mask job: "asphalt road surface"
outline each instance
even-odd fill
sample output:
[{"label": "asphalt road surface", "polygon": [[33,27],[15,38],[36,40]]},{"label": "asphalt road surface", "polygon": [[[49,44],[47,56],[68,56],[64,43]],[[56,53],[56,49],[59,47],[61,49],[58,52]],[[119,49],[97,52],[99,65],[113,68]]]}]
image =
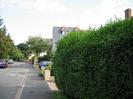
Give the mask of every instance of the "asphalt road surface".
[{"label": "asphalt road surface", "polygon": [[32,67],[32,65],[26,63],[20,62],[15,62],[14,64],[10,64],[7,69],[0,69],[0,99],[51,99],[52,92],[45,81],[38,75],[39,71],[36,69]]}]

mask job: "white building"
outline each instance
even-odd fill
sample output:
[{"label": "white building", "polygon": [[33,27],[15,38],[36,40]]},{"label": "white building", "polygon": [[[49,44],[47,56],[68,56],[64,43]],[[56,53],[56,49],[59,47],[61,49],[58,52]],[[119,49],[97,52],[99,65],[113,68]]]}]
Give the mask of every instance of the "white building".
[{"label": "white building", "polygon": [[55,51],[56,49],[56,45],[61,38],[68,33],[70,33],[70,32],[78,30],[78,28],[76,27],[53,27],[53,36],[52,43],[53,47],[52,45],[52,51]]}]

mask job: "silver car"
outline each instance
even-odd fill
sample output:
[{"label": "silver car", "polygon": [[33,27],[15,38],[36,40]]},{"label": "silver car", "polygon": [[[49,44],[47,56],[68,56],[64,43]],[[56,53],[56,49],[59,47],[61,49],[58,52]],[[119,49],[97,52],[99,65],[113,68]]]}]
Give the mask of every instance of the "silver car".
[{"label": "silver car", "polygon": [[9,59],[8,62],[8,64],[13,64],[14,63],[13,59]]}]

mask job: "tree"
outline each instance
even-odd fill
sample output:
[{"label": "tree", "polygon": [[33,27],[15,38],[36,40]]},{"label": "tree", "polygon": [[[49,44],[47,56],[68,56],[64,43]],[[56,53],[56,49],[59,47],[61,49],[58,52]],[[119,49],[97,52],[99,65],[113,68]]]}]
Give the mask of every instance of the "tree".
[{"label": "tree", "polygon": [[12,40],[9,34],[7,34],[6,29],[4,26],[1,30],[0,28],[0,58],[8,58],[10,55],[11,50],[14,45]]},{"label": "tree", "polygon": [[28,56],[30,53],[28,45],[25,43],[19,43],[21,44],[17,45],[17,48],[21,50],[21,51],[24,55],[25,58],[28,57]]},{"label": "tree", "polygon": [[24,58],[24,55],[21,51],[21,50],[16,47],[15,46],[12,50],[12,59],[17,60],[19,60]]},{"label": "tree", "polygon": [[28,44],[29,50],[32,50],[30,51],[36,55],[36,57],[39,57],[40,53],[44,52],[48,53],[51,48],[51,42],[49,40],[45,39],[42,38],[37,36],[33,37],[30,36],[27,42],[26,41],[27,46]]}]

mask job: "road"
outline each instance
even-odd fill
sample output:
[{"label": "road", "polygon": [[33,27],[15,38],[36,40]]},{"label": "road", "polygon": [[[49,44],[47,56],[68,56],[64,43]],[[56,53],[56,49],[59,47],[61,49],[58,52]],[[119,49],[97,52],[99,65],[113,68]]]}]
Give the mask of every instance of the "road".
[{"label": "road", "polygon": [[39,77],[38,72],[40,72],[36,69],[32,67],[32,65],[25,63],[21,62],[17,62],[13,64],[11,64],[7,67],[9,68],[4,69],[0,69],[0,99],[51,99],[52,92],[48,86],[48,84],[42,79],[44,78]]}]

